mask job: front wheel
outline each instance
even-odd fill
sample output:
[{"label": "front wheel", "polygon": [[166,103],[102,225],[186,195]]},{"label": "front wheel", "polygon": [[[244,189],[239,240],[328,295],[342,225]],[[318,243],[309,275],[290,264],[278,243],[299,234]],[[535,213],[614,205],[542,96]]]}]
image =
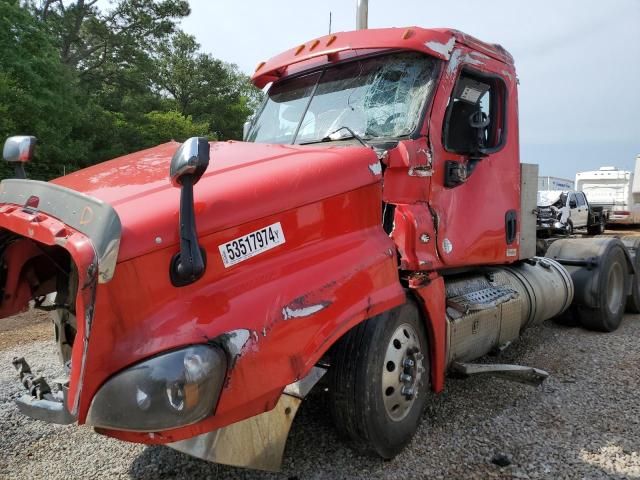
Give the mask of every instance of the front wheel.
[{"label": "front wheel", "polygon": [[569,236],[573,235],[574,231],[574,229],[573,224],[571,220],[569,220],[566,225],[565,230],[566,234]]},{"label": "front wheel", "polygon": [[338,431],[351,440],[355,447],[365,452],[374,453],[386,459],[394,457],[406,446],[416,431],[428,397],[429,387],[429,367],[428,344],[423,322],[416,304],[409,301],[403,305],[361,323],[346,334],[334,347],[330,375],[331,411]]}]

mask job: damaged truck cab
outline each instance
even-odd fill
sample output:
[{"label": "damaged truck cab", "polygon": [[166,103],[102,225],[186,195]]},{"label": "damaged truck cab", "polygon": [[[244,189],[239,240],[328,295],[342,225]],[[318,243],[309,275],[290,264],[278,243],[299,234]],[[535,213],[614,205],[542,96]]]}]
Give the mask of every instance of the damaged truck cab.
[{"label": "damaged truck cab", "polygon": [[552,243],[545,258],[536,256],[536,167],[519,163],[517,81],[512,57],[499,45],[487,44],[455,30],[411,28],[345,32],[314,39],[258,65],[252,82],[268,89],[266,99],[249,126],[244,142],[172,142],[84,169],[48,183],[21,179],[3,180],[0,186],[1,317],[26,309],[29,303],[55,310],[54,329],[67,377],[53,388],[32,373],[24,358],[14,362],[29,393],[17,401],[23,413],[57,423],[90,424],[100,433],[128,441],[168,445],[195,456],[221,463],[271,470],[278,469],[291,423],[302,398],[324,375],[336,426],[361,448],[390,459],[409,443],[431,392],[442,392],[447,372],[497,374],[535,384],[547,375],[538,369],[508,365],[472,365],[470,361],[516,340],[524,328],[571,310],[591,328],[610,331],[619,325],[625,300],[638,288],[632,257],[619,240],[602,238],[581,245],[581,257],[572,258],[570,239]]}]

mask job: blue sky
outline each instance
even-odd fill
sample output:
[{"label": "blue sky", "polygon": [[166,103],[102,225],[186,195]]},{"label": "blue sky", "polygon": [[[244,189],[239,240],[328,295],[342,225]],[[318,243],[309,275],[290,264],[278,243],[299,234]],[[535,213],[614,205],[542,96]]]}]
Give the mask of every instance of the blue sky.
[{"label": "blue sky", "polygon": [[[636,154],[640,154],[640,0],[529,0],[458,0],[454,2],[442,0],[369,0],[369,28],[397,26],[453,27],[484,40],[501,44],[514,55],[520,83],[519,89],[521,156],[522,162],[539,163],[541,174],[573,178],[576,172],[610,165],[631,170]],[[193,15],[183,21],[183,29],[196,36],[203,50],[223,60],[237,64],[245,73],[251,73],[257,63],[305,41],[327,33],[331,11],[333,32],[355,28],[355,0],[326,0],[322,2],[307,2],[299,0],[262,1],[250,0],[190,0]]]}]

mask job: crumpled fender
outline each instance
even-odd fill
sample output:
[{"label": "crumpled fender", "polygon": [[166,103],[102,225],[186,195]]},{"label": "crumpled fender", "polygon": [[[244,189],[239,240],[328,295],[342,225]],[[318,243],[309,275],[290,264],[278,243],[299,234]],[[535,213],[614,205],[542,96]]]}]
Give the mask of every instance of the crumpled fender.
[{"label": "crumpled fender", "polygon": [[[405,302],[405,295],[398,278],[397,261],[394,244],[381,227],[381,186],[376,183],[346,193],[201,238],[201,246],[207,251],[207,270],[203,278],[190,286],[177,289],[170,286],[168,268],[174,250],[169,248],[119,264],[112,282],[99,286],[96,304],[96,318],[89,348],[90,382],[81,401],[80,423],[84,421],[91,400],[102,383],[116,372],[145,358],[166,350],[199,342],[215,342],[225,347],[230,355],[230,367],[215,415],[193,425],[155,434],[99,430],[103,433],[125,440],[148,443],[174,442],[216,429],[269,410],[275,406],[284,387],[305,376],[339,338],[357,323]],[[287,243],[228,268],[222,264],[218,247],[232,239],[276,222],[281,223]]]},{"label": "crumpled fender", "polygon": [[23,268],[26,262],[42,253],[35,242],[50,246],[58,246],[65,249],[70,255],[77,268],[80,283],[76,300],[76,314],[78,318],[77,340],[72,350],[72,362],[74,366],[71,372],[69,389],[67,399],[67,409],[76,416],[82,389],[87,343],[79,340],[89,336],[91,323],[93,316],[93,299],[98,278],[98,259],[92,242],[83,234],[43,212],[29,211],[17,205],[5,204],[0,206],[0,229],[4,229],[21,237],[10,237],[9,242],[3,252],[3,261],[6,262],[8,271],[6,289],[11,295],[1,306],[2,317],[24,310],[33,294],[28,281],[24,276]]}]

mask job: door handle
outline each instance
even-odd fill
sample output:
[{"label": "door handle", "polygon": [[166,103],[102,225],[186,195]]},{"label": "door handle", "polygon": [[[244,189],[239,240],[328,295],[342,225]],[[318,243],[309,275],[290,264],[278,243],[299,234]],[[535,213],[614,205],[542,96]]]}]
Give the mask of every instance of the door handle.
[{"label": "door handle", "polygon": [[517,212],[514,210],[508,210],[505,215],[505,227],[506,241],[507,245],[512,244],[516,240],[517,226]]}]

